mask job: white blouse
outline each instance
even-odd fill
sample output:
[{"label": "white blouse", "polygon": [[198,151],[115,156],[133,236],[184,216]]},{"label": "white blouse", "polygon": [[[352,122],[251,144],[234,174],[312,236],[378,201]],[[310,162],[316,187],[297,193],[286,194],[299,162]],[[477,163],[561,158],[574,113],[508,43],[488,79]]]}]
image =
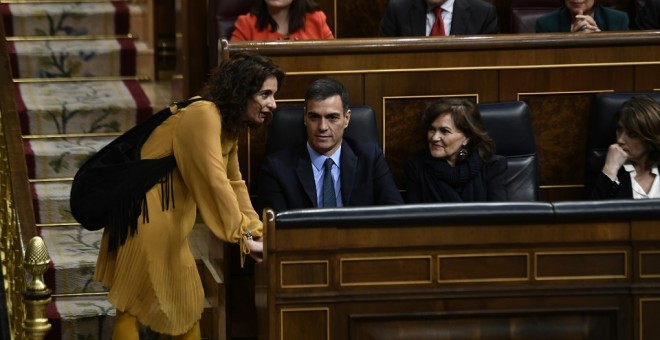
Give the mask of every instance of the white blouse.
[{"label": "white blouse", "polygon": [[649,192],[645,192],[636,180],[636,172],[632,164],[624,164],[623,166],[626,171],[630,174],[632,187],[633,199],[639,199],[660,198],[660,178],[658,168],[659,167],[655,166],[651,169],[651,173],[655,175],[655,177]]}]

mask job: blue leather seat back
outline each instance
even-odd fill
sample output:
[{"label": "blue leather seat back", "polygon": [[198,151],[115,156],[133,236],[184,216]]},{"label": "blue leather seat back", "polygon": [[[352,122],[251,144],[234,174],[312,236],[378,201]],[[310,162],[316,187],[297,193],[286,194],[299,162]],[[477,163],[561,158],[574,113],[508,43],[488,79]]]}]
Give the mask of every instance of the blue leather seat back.
[{"label": "blue leather seat back", "polygon": [[253,0],[216,0],[215,4],[216,12],[215,18],[216,20],[217,35],[218,39],[225,39],[229,40],[234,29],[234,24],[238,16],[249,12],[255,1]]},{"label": "blue leather seat back", "polygon": [[506,174],[505,184],[507,188],[509,201],[536,201],[539,197],[539,177],[538,162],[535,139],[531,123],[529,107],[524,101],[485,104],[479,104],[478,107],[481,113],[484,125],[489,134],[496,144],[496,154],[506,156],[508,163],[508,168]]},{"label": "blue leather seat back", "polygon": [[[303,117],[304,113],[303,107],[281,107],[274,112],[272,121],[269,126],[266,150],[267,154],[289,147],[301,144],[307,140]],[[382,146],[381,144],[374,112],[370,106],[364,105],[355,105],[350,106],[351,112],[351,116],[349,124],[344,133],[344,136],[359,141],[368,141],[377,143]]]}]

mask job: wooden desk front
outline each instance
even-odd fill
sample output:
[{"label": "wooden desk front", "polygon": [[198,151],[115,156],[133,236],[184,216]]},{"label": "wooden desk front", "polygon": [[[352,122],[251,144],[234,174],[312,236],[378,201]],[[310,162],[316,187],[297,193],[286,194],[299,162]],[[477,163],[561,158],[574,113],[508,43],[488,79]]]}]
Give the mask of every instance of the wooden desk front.
[{"label": "wooden desk front", "polygon": [[314,339],[352,340],[365,339],[656,339],[660,334],[657,318],[660,308],[660,262],[658,216],[648,219],[659,208],[657,199],[644,220],[629,216],[611,219],[602,217],[616,207],[596,207],[593,215],[563,218],[557,215],[558,207],[546,202],[532,206],[533,213],[525,212],[526,207],[515,204],[473,206],[468,204],[424,206],[425,213],[414,212],[416,206],[357,209],[353,208],[291,211],[275,215],[271,210],[263,215],[266,227],[264,264],[256,265],[256,301],[261,339],[279,340]]}]

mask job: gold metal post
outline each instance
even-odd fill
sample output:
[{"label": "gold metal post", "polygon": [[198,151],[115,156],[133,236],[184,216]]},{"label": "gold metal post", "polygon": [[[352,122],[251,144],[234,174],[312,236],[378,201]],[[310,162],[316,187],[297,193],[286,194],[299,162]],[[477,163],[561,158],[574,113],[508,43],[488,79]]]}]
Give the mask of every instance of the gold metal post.
[{"label": "gold metal post", "polygon": [[51,260],[45,244],[41,237],[35,236],[30,240],[25,252],[24,267],[31,275],[31,279],[27,284],[27,288],[23,295],[26,312],[26,318],[24,322],[24,326],[27,337],[32,340],[42,340],[51,328],[50,324],[45,316],[45,311],[48,304],[51,300],[52,291],[47,287],[43,281],[43,274],[47,270]]}]

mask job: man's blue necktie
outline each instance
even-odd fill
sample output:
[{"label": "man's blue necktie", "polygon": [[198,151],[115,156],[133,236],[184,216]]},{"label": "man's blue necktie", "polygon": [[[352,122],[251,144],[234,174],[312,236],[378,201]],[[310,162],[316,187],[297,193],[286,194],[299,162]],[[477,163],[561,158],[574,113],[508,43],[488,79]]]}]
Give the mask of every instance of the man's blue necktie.
[{"label": "man's blue necktie", "polygon": [[324,163],[324,169],[322,193],[322,199],[323,207],[336,207],[336,198],[334,186],[334,182],[332,176],[331,170],[334,163],[331,158],[327,158]]}]

